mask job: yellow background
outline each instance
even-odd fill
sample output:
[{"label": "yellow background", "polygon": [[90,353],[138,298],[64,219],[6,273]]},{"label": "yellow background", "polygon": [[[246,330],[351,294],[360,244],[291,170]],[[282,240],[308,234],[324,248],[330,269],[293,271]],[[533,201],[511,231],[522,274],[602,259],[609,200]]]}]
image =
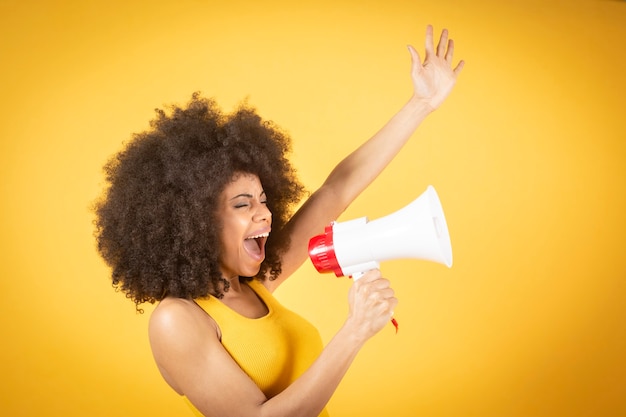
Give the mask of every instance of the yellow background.
[{"label": "yellow background", "polygon": [[[397,337],[390,325],[364,348],[328,406],[333,416],[529,417],[626,415],[626,259],[626,133],[624,109],[626,90],[626,3],[618,1],[476,1],[199,1],[1,1],[0,6],[1,108],[0,139],[0,312],[2,379],[0,414],[10,416],[189,416],[185,404],[163,383],[152,361],[145,328],[151,307],[136,315],[133,304],[111,288],[106,268],[95,253],[89,207],[102,187],[101,166],[133,133],[146,128],[156,106],[185,102],[196,89],[215,98],[228,111],[244,98],[291,133],[294,140],[294,160],[308,189],[314,189],[339,159],[372,134],[410,97],[408,43],[422,51],[425,24],[449,28],[467,65],[451,98],[424,123],[398,158],[340,219],[383,216],[411,202],[431,183],[438,189],[450,228],[455,260],[453,268],[414,260],[385,262],[382,270],[392,280],[401,303],[395,313],[401,327]],[[319,274],[307,263],[278,293],[280,299],[313,322],[327,341],[345,318],[348,280]]]}]

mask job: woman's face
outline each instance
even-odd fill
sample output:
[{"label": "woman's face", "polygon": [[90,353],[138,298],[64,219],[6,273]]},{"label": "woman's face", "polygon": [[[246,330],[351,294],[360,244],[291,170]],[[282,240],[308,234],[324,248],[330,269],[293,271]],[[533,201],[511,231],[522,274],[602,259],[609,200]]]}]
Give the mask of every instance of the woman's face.
[{"label": "woman's face", "polygon": [[226,186],[221,195],[217,214],[223,226],[220,234],[221,250],[220,264],[222,272],[224,278],[228,279],[240,276],[250,277],[256,275],[265,256],[265,245],[271,229],[271,214],[266,203],[266,196],[260,181],[256,175],[244,173],[234,175],[232,181]]}]

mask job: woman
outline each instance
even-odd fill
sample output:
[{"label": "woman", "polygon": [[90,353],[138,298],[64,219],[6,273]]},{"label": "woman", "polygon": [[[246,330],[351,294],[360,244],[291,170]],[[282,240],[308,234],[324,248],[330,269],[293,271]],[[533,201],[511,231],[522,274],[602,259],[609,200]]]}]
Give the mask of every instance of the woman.
[{"label": "woman", "polygon": [[243,106],[232,115],[224,116],[213,102],[196,94],[185,108],[173,107],[169,115],[160,110],[149,131],[139,134],[105,166],[109,188],[96,207],[98,251],[112,268],[113,283],[137,304],[158,302],[149,323],[150,343],[157,366],[166,382],[185,399],[198,416],[310,416],[327,415],[325,407],[362,345],[389,322],[397,302],[389,283],[377,270],[369,272],[353,284],[349,292],[349,313],[342,327],[324,348],[316,330],[305,320],[281,306],[270,294],[307,259],[307,241],[340,215],[396,155],[425,117],[441,105],[452,89],[464,63],[452,67],[454,44],[444,29],[435,48],[431,25],[426,29],[425,62],[411,46],[413,93],[410,99],[382,129],[337,165],[323,184],[292,217],[290,211],[304,192],[285,156],[290,149],[289,138],[274,125],[260,120],[253,109]]}]

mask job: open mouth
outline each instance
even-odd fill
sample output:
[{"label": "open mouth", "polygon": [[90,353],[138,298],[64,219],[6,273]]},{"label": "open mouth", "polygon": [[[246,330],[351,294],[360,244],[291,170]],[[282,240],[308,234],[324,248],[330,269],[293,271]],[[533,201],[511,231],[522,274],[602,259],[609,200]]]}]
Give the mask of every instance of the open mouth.
[{"label": "open mouth", "polygon": [[257,259],[262,259],[264,256],[264,247],[266,242],[269,235],[269,232],[264,233],[248,237],[244,241],[244,247],[249,254],[253,257]]}]

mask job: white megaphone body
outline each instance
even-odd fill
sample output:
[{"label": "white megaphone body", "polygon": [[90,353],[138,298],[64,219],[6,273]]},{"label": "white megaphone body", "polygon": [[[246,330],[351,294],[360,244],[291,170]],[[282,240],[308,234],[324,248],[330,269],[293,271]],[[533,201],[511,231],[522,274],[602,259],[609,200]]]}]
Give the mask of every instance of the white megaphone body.
[{"label": "white megaphone body", "polygon": [[364,217],[344,222],[334,222],[326,227],[325,233],[311,238],[309,244],[309,256],[318,272],[334,272],[337,277],[348,276],[358,279],[367,271],[379,268],[379,262],[394,259],[419,259],[440,263],[452,267],[452,252],[448,229],[441,204],[435,189],[429,185],[427,190],[411,203],[403,208],[387,216],[371,221]]}]

